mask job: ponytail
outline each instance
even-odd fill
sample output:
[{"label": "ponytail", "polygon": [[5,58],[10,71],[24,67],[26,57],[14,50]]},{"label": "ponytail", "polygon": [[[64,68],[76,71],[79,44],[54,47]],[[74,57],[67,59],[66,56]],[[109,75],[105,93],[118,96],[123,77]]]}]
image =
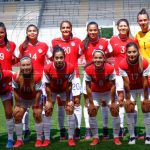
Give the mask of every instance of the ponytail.
[{"label": "ponytail", "polygon": [[[90,40],[90,38],[88,34],[87,34],[84,40],[83,41],[85,51],[86,50],[87,50]],[[101,32],[100,31],[97,23],[92,21],[93,22],[89,22],[87,26],[87,32],[91,24],[92,25],[96,25],[96,26],[98,30],[98,38],[101,38]]]}]

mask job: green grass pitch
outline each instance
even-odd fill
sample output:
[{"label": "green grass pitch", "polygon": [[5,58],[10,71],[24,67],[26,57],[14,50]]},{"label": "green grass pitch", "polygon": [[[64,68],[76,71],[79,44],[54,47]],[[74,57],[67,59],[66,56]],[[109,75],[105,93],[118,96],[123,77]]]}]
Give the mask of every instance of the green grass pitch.
[{"label": "green grass pitch", "polygon": [[[59,140],[59,133],[57,117],[57,108],[55,104],[55,107],[52,118],[51,135],[51,140],[52,144],[49,147],[45,148],[36,148],[34,147],[36,136],[34,125],[34,121],[32,115],[32,109],[30,109],[30,128],[31,132],[30,141],[26,143],[24,143],[24,146],[18,149],[21,150],[26,150],[43,149],[50,150],[117,150],[115,149],[124,150],[149,150],[150,148],[150,146],[149,145],[145,145],[143,140],[138,140],[136,145],[127,145],[129,136],[128,132],[122,140],[122,144],[123,143],[121,146],[117,146],[113,144],[112,131],[112,126],[111,117],[109,114],[109,129],[110,139],[108,140],[101,140],[99,145],[92,147],[90,145],[91,140],[87,141],[84,140],[84,131],[85,133],[84,120],[82,116],[81,136],[81,140],[76,142],[78,146],[74,147],[68,147],[67,145],[67,141],[61,142]],[[3,107],[1,102],[0,105],[0,150],[4,150],[6,149],[5,147],[7,139],[7,135],[5,123],[5,117]],[[143,123],[143,115],[141,112],[140,107],[140,103],[138,102],[139,113],[138,116],[138,125],[139,133],[142,134],[143,134],[144,130]],[[99,128],[99,132],[100,138],[102,135],[102,125],[101,108],[98,113],[97,119]],[[82,95],[81,102],[83,106],[84,100]],[[16,139],[16,137],[14,134],[14,139]],[[65,120],[65,125],[67,124]],[[126,128],[126,124],[125,122],[125,126]]]}]

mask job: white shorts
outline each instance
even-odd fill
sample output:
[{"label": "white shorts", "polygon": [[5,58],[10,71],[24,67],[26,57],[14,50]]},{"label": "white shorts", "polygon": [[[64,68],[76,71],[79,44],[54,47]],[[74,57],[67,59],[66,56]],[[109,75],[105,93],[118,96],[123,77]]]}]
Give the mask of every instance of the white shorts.
[{"label": "white shorts", "polygon": [[45,83],[42,83],[42,95],[47,96],[45,88]]},{"label": "white shorts", "polygon": [[6,100],[13,100],[12,93],[10,92],[7,93],[3,95],[0,95],[1,100],[2,102]]},{"label": "white shorts", "polygon": [[102,93],[98,92],[92,92],[93,101],[95,106],[100,106],[102,101],[105,101],[107,105],[108,104],[111,104],[111,96],[110,92],[106,92]]},{"label": "white shorts", "polygon": [[87,95],[86,86],[86,82],[84,77],[83,76],[82,85],[82,90],[83,94]]},{"label": "white shorts", "polygon": [[137,90],[130,90],[131,97],[131,101],[136,101],[138,95],[139,97],[140,95],[140,101],[143,101],[144,99],[144,90],[143,89],[139,89]]},{"label": "white shorts", "polygon": [[42,92],[40,100],[40,104],[42,105],[43,103],[44,105],[47,97],[45,86],[45,83],[42,83]]},{"label": "white shorts", "polygon": [[35,99],[28,100],[21,98],[20,97],[19,102],[20,106],[26,109],[27,109],[34,105],[35,101]]},{"label": "white shorts", "polygon": [[72,94],[73,96],[77,96],[81,94],[82,92],[82,88],[80,78],[74,77],[72,81]]},{"label": "white shorts", "polygon": [[123,79],[121,76],[116,75],[116,81],[115,79],[116,84],[115,82],[116,86],[116,91],[123,91],[124,90],[124,86]]},{"label": "white shorts", "polygon": [[66,101],[66,92],[58,93],[56,93],[52,92],[52,101],[55,102],[58,95],[60,97],[61,101]]}]

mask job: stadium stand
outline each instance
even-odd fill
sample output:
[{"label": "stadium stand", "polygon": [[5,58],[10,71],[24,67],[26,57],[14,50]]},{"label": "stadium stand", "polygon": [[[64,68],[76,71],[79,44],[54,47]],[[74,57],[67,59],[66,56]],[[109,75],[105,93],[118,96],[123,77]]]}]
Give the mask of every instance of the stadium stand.
[{"label": "stadium stand", "polygon": [[146,8],[149,12],[150,10],[150,2],[146,0],[106,0],[108,1],[102,0],[43,0],[41,1],[32,1],[3,2],[0,1],[0,14],[1,20],[11,27],[14,27],[16,22],[19,22],[17,27],[22,27],[28,23],[35,23],[44,28],[45,27],[58,27],[61,21],[66,19],[71,21],[75,27],[85,26],[86,22],[90,21],[91,20],[101,20],[107,23],[112,25],[112,21],[116,21],[120,18],[125,18],[129,20],[130,24],[135,24],[136,22],[136,17],[138,10],[142,8]]}]

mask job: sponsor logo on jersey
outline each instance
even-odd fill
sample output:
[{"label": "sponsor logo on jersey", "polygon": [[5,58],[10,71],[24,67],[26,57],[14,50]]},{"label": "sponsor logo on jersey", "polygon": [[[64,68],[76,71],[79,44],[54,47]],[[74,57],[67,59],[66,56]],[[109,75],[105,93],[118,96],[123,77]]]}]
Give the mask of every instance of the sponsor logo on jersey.
[{"label": "sponsor logo on jersey", "polygon": [[38,52],[41,53],[42,53],[42,49],[38,49]]},{"label": "sponsor logo on jersey", "polygon": [[75,46],[75,42],[71,42],[71,46]]},{"label": "sponsor logo on jersey", "polygon": [[99,49],[102,50],[103,48],[103,46],[101,45],[99,45]]}]

